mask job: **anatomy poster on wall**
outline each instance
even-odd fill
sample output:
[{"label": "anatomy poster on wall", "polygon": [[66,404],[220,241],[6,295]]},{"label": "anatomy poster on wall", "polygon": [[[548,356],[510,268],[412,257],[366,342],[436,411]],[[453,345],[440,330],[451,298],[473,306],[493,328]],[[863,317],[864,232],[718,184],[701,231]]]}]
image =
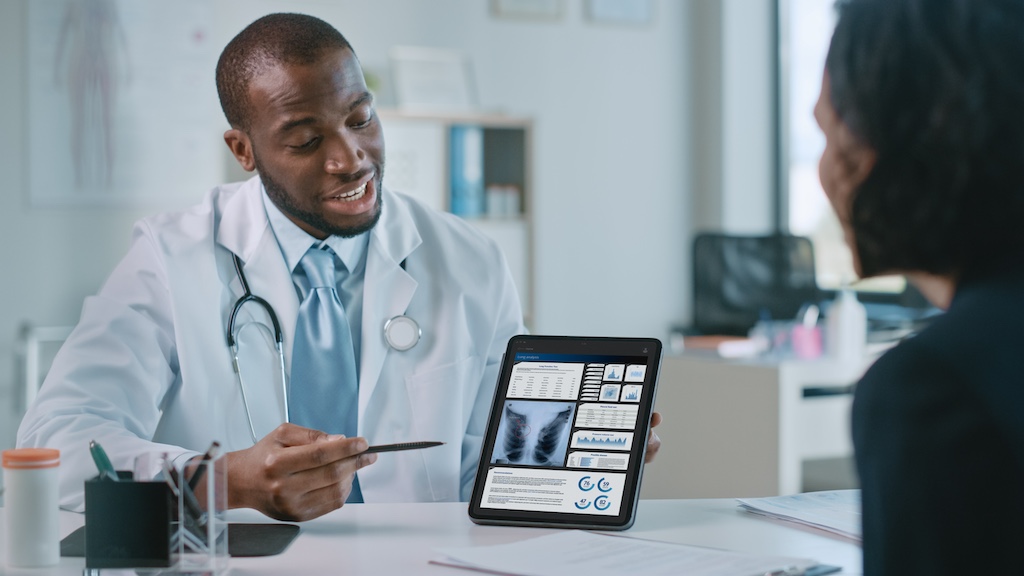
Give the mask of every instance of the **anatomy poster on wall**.
[{"label": "anatomy poster on wall", "polygon": [[27,3],[27,47],[29,180],[32,205],[183,205],[193,202],[223,178],[224,153],[221,135],[226,125],[218,104],[213,74],[220,48],[211,36],[212,3],[202,0],[177,0],[173,2],[140,2],[128,0],[35,0]]}]

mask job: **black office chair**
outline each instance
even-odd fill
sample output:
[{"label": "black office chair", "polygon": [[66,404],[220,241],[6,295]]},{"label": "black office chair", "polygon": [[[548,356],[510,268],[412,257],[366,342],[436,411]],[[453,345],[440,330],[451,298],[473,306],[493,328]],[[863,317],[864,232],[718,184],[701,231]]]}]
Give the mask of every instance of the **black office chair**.
[{"label": "black office chair", "polygon": [[742,236],[717,233],[701,233],[696,236],[693,246],[693,328],[698,334],[745,335],[764,314],[774,320],[794,319],[803,304],[819,302],[820,296],[816,282],[813,246],[809,238],[783,234],[763,236]]}]

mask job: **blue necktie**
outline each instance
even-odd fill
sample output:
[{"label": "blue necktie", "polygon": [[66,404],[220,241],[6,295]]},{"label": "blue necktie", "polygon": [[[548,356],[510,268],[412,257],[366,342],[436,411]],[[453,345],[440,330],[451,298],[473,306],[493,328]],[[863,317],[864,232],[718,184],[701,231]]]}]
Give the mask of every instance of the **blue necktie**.
[{"label": "blue necktie", "polygon": [[[358,382],[352,335],[344,308],[336,290],[335,255],[329,248],[321,249],[314,246],[307,251],[300,263],[309,281],[309,292],[299,308],[292,357],[291,379],[288,392],[290,418],[293,423],[329,433],[354,437],[358,435]],[[353,490],[347,502],[362,502],[358,483],[354,481]]]}]

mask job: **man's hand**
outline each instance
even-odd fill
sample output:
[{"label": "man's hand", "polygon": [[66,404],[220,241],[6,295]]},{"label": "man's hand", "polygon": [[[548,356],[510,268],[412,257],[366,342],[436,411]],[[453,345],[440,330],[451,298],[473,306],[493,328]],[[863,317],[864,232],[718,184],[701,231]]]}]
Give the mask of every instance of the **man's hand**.
[{"label": "man's hand", "polygon": [[315,518],[342,507],[351,490],[355,471],[376,462],[376,454],[362,454],[369,446],[364,438],[346,438],[286,423],[281,425],[251,448],[226,454],[228,469],[228,508],[253,508],[275,519],[293,521],[302,521]]},{"label": "man's hand", "polygon": [[661,445],[660,437],[654,432],[653,428],[659,425],[662,420],[660,413],[656,412],[652,412],[651,419],[651,429],[649,432],[645,459],[645,463],[649,463],[653,461]]}]

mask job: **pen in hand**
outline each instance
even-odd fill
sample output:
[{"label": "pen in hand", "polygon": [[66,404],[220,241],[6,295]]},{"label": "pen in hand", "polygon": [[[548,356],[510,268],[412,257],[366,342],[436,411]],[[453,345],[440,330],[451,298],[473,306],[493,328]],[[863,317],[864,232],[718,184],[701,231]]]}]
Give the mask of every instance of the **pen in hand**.
[{"label": "pen in hand", "polygon": [[371,446],[363,453],[374,453],[400,451],[420,449],[443,445],[445,442],[433,441],[425,441],[421,442],[413,442],[399,443]]}]

